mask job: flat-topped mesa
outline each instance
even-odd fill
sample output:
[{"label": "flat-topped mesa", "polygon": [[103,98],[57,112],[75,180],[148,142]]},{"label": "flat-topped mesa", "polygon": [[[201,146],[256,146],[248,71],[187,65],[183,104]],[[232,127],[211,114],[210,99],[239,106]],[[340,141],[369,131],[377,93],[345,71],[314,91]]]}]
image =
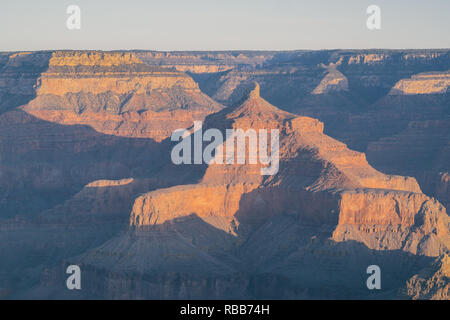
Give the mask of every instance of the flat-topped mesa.
[{"label": "flat-topped mesa", "polygon": [[173,130],[188,127],[196,120],[203,120],[207,115],[221,110],[222,106],[201,92],[197,83],[187,74],[171,69],[146,65],[134,54],[129,52],[67,51],[50,52],[48,68],[39,75],[35,89],[37,96],[22,109],[40,119],[67,125],[82,124],[88,125],[101,133],[132,137],[147,137],[160,141],[170,136]]},{"label": "flat-topped mesa", "polygon": [[50,59],[48,70],[42,74],[38,91],[38,95],[63,95],[67,93],[89,92],[95,94],[110,92],[117,94],[143,94],[152,90],[161,90],[175,87],[190,91],[200,92],[197,83],[186,74],[172,70],[144,64],[141,60],[131,53],[115,52],[55,52]]},{"label": "flat-topped mesa", "polygon": [[358,64],[375,65],[379,65],[391,63],[399,60],[403,63],[420,62],[433,60],[441,57],[447,53],[439,50],[435,52],[424,52],[416,51],[399,53],[393,52],[367,52],[363,53],[346,55],[348,64]]},{"label": "flat-topped mesa", "polygon": [[249,208],[245,208],[245,203],[242,202],[242,195],[250,192],[255,189],[258,185],[241,183],[232,185],[220,184],[208,184],[182,185],[150,192],[139,197],[135,200],[130,219],[130,225],[139,227],[141,226],[162,224],[171,220],[193,214],[206,221],[218,228],[228,232],[233,232],[232,225],[237,223],[235,215],[239,212],[246,212]]},{"label": "flat-topped mesa", "polygon": [[128,52],[97,52],[85,51],[87,52],[79,51],[57,51],[59,52],[54,52],[49,62],[49,67],[56,66],[105,66],[109,67],[114,66],[136,64],[143,64],[142,60],[138,58],[135,54]]},{"label": "flat-topped mesa", "polygon": [[387,54],[375,53],[369,53],[365,54],[361,54],[353,55],[349,56],[348,60],[348,64],[374,64],[383,63],[392,59],[391,55]]},{"label": "flat-topped mesa", "polygon": [[411,78],[398,81],[390,91],[388,95],[403,95],[436,94],[446,94],[450,85],[450,71],[439,73],[438,72],[424,73],[419,74],[411,76]]}]

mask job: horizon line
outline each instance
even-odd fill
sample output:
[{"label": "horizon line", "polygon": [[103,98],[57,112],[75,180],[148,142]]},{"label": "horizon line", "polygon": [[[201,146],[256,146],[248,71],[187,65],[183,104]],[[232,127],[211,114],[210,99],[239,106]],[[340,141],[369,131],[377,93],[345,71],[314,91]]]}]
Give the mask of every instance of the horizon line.
[{"label": "horizon line", "polygon": [[24,49],[20,50],[0,50],[1,53],[28,52],[45,52],[66,51],[107,52],[119,52],[128,51],[132,52],[136,51],[159,52],[294,52],[307,51],[311,52],[316,51],[357,51],[380,50],[400,51],[413,50],[415,51],[420,50],[436,50],[441,51],[450,50],[450,47],[446,48],[445,47],[407,48],[386,48],[374,47],[372,48],[334,48],[312,49],[209,49],[182,49],[172,50],[150,49],[73,49],[69,48],[59,49],[40,49],[28,50]]}]

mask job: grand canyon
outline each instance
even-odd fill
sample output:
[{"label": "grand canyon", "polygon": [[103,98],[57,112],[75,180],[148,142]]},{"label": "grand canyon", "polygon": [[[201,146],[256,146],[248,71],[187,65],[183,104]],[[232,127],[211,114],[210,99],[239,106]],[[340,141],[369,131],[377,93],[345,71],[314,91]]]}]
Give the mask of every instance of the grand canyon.
[{"label": "grand canyon", "polygon": [[[402,50],[372,50],[226,51],[41,51],[0,53],[0,299],[439,299],[450,300],[450,219],[447,212],[450,207],[450,49]],[[193,121],[202,121],[204,128],[231,129],[277,129],[279,133],[279,170],[275,175],[260,175],[261,164],[241,163],[176,165],[171,161],[172,131],[182,128],[193,131]],[[66,268],[71,265],[80,266],[82,290],[68,290]],[[381,290],[368,290],[366,269],[373,264],[381,269]]]}]

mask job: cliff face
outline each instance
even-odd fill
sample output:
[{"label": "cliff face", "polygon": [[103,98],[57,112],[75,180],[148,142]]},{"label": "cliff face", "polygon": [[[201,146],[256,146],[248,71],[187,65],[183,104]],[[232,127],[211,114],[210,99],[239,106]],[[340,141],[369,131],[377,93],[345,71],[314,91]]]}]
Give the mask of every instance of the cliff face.
[{"label": "cliff face", "polygon": [[440,73],[424,74],[413,75],[410,79],[403,79],[396,83],[394,87],[391,89],[390,94],[394,95],[399,94],[409,95],[428,94],[442,94],[446,93],[450,84],[450,75],[449,71],[444,73]]},{"label": "cliff face", "polygon": [[160,141],[169,136],[173,130],[188,126],[195,120],[203,120],[205,116],[221,109],[220,105],[200,92],[197,84],[190,77],[183,73],[161,68],[147,66],[132,53],[110,53],[88,52],[83,53],[55,52],[49,60],[49,68],[41,74],[37,82],[36,97],[22,109],[43,120],[64,124],[85,124],[102,133],[133,137],[145,137]]}]

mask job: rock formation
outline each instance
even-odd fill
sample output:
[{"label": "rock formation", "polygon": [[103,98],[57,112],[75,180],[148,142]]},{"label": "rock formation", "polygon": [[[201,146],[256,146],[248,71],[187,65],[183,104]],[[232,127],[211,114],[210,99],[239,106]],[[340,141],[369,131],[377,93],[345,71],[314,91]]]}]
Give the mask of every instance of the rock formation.
[{"label": "rock formation", "polygon": [[312,94],[323,94],[333,92],[348,91],[348,81],[346,77],[342,73],[338,71],[334,65],[332,65],[327,69],[327,74],[322,80],[318,86],[313,90]]},{"label": "rock formation", "polygon": [[422,74],[414,75],[409,79],[403,79],[396,83],[394,87],[391,89],[390,94],[394,95],[398,95],[403,94],[403,95],[434,94],[442,94],[446,93],[450,84],[450,71],[443,73],[426,73]]},{"label": "rock formation", "polygon": [[[422,193],[416,181],[412,178],[385,175],[370,167],[363,154],[350,150],[343,144],[323,134],[323,124],[312,118],[296,116],[278,109],[261,98],[258,85],[241,105],[215,114],[206,119],[205,126],[223,129],[227,126],[244,129],[280,129],[280,170],[275,176],[261,177],[258,164],[209,165],[199,183],[156,190],[139,196],[135,201],[131,213],[129,231],[80,256],[70,258],[67,262],[80,264],[89,274],[90,284],[87,290],[93,296],[132,298],[147,297],[165,298],[240,297],[266,298],[271,296],[282,297],[286,294],[291,297],[370,297],[369,291],[363,291],[365,280],[360,276],[367,266],[375,262],[380,263],[386,275],[385,285],[393,298],[411,276],[435,257],[446,253],[450,244],[448,215],[442,205]],[[265,281],[270,281],[270,287],[263,288]],[[395,260],[400,262],[397,267],[391,263]]]},{"label": "rock formation", "polygon": [[132,53],[89,53],[55,52],[49,60],[49,68],[38,77],[37,97],[22,109],[43,120],[64,124],[87,124],[99,132],[122,136],[151,138],[157,141],[163,140],[175,129],[186,127],[195,120],[203,120],[205,116],[221,109],[220,105],[200,92],[197,84],[190,77],[183,73],[146,65]]},{"label": "rock formation", "polygon": [[448,255],[444,255],[438,259],[433,265],[423,270],[419,273],[415,275],[408,281],[404,290],[405,295],[414,298],[412,299],[450,300],[450,286],[449,282],[450,274],[450,263]]}]

